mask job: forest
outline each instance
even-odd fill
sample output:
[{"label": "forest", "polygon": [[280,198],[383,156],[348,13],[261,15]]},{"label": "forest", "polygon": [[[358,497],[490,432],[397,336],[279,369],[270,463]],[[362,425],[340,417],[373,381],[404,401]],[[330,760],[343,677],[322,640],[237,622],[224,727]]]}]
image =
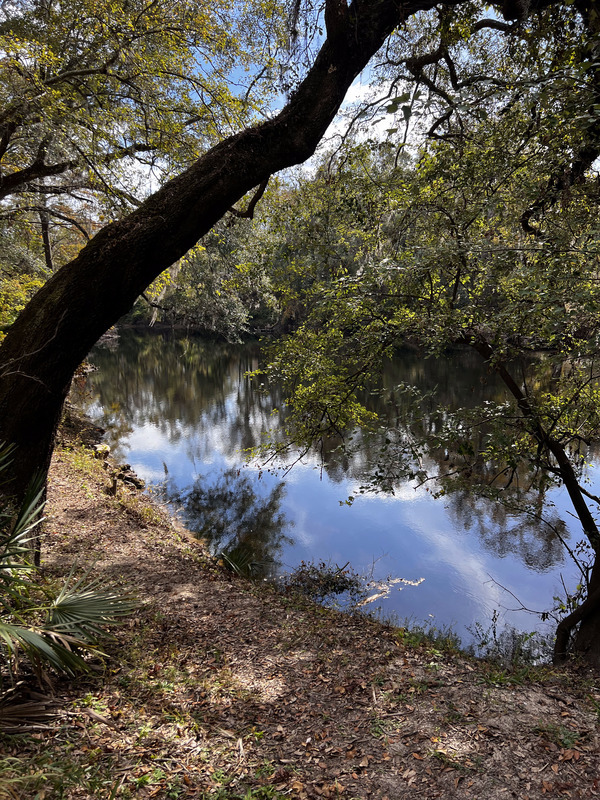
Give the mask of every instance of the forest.
[{"label": "forest", "polygon": [[[219,0],[207,7],[190,2],[9,0],[0,9],[0,198],[0,440],[11,449],[4,492],[31,507],[48,470],[61,413],[74,374],[97,338],[126,315],[128,323],[189,329],[233,341],[255,334],[274,340],[261,374],[282,380],[290,410],[286,443],[307,449],[334,439],[351,450],[354,426],[384,424],[364,407],[361,392],[376,381],[384,359],[407,341],[427,357],[459,344],[473,349],[505,385],[509,400],[469,410],[424,412],[423,399],[413,387],[404,387],[406,404],[365,482],[364,491],[390,491],[401,475],[432,483],[439,494],[466,490],[536,515],[549,486],[565,486],[582,538],[571,550],[582,580],[565,602],[556,632],[555,662],[574,652],[590,664],[600,665],[600,502],[587,483],[588,453],[600,436],[599,381],[600,15],[594,0],[485,3],[326,0],[325,4]],[[423,468],[423,453],[437,453],[435,475]],[[280,442],[266,456],[282,456]]]}]

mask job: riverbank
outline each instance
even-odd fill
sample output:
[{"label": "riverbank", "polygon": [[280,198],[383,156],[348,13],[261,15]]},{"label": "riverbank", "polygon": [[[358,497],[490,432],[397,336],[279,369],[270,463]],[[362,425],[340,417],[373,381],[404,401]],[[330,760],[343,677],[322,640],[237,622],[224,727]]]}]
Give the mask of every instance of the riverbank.
[{"label": "riverbank", "polygon": [[110,658],[102,673],[73,682],[55,681],[51,689],[58,702],[58,715],[43,728],[0,739],[3,752],[0,797],[45,798],[205,798],[257,800],[295,798],[475,798],[595,797],[600,795],[600,682],[588,673],[534,669],[516,675],[415,638],[410,633],[359,617],[348,617],[247,582],[218,570],[197,543],[143,495],[119,483],[114,497],[111,470],[75,441],[71,430],[57,450],[50,475],[47,534],[42,551],[46,571],[66,575],[74,562],[138,595],[141,606],[106,647]]}]

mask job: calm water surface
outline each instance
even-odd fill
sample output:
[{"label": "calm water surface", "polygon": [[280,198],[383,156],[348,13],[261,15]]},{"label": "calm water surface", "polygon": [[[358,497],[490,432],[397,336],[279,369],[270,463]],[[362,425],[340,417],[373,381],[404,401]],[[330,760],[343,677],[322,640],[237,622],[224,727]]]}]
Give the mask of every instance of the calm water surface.
[{"label": "calm water surface", "polygon": [[[349,562],[359,572],[373,572],[374,578],[401,577],[420,585],[395,585],[378,606],[399,621],[432,622],[438,627],[450,626],[467,641],[474,622],[487,626],[495,610],[501,620],[525,631],[541,626],[536,617],[514,609],[520,604],[541,611],[553,605],[553,596],[561,593],[561,577],[573,587],[577,573],[550,531],[530,525],[527,521],[464,495],[435,499],[409,481],[400,484],[393,495],[357,496],[351,507],[342,502],[355,494],[372,456],[368,440],[351,461],[333,452],[327,455],[322,469],[317,459],[306,458],[289,472],[276,474],[244,462],[244,451],[259,444],[266,431],[281,423],[273,411],[283,403],[278,387],[259,393],[244,373],[257,367],[260,350],[256,345],[235,346],[193,339],[124,333],[115,347],[97,346],[89,358],[99,369],[91,375],[83,404],[90,415],[108,431],[106,440],[148,484],[162,485],[172,497],[184,491],[187,498],[181,514],[187,525],[207,538],[216,553],[239,542],[251,543],[258,561],[271,564],[270,574],[289,570],[303,561]],[[486,372],[475,353],[465,352],[446,358],[426,361],[414,353],[403,353],[386,366],[382,384],[390,389],[402,382],[414,383],[422,389],[434,389],[444,405],[464,406],[502,395],[502,389]],[[565,534],[572,544],[580,538],[575,522],[569,532],[568,499],[557,489],[548,496],[566,523]]]}]

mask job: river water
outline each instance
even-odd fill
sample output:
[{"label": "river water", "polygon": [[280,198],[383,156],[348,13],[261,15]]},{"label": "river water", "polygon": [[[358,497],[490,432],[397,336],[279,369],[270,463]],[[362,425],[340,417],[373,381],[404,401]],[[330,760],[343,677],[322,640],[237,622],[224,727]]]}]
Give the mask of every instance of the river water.
[{"label": "river water", "polygon": [[[349,562],[354,570],[380,580],[402,578],[404,582],[390,584],[388,594],[371,605],[392,620],[451,628],[465,641],[472,640],[475,626],[486,629],[495,615],[501,628],[505,623],[521,630],[541,629],[540,619],[518,607],[542,611],[553,606],[553,596],[564,595],[561,581],[572,588],[578,580],[575,568],[551,530],[464,493],[436,499],[409,479],[398,483],[393,494],[361,495],[357,491],[373,457],[368,440],[350,460],[331,450],[323,464],[317,456],[306,457],[288,472],[270,470],[254,462],[246,463],[245,452],[259,444],[267,431],[281,426],[281,416],[272,412],[283,405],[278,386],[260,391],[246,373],[259,367],[260,348],[256,345],[228,345],[199,339],[124,332],[116,345],[95,347],[89,358],[98,369],[91,375],[80,402],[91,417],[107,430],[106,440],[147,484],[161,487],[171,500],[186,500],[178,510],[187,526],[203,535],[216,554],[241,542],[253,548],[254,557],[270,576],[293,569],[302,561],[343,565]],[[503,390],[473,352],[458,352],[443,358],[425,360],[417,353],[405,352],[386,365],[381,383],[389,393],[402,381],[435,393],[436,401],[455,408],[501,397]],[[563,534],[572,545],[581,537],[562,490],[550,491],[545,501],[565,523]],[[351,495],[356,497],[350,506],[344,502]],[[589,477],[599,477],[593,466]]]}]

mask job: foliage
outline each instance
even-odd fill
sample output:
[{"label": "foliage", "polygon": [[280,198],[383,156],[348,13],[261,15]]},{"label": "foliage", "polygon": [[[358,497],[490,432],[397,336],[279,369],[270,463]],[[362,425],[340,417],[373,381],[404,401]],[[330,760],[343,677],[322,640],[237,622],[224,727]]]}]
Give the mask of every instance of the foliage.
[{"label": "foliage", "polygon": [[549,635],[538,632],[521,632],[507,626],[498,631],[498,613],[494,612],[490,625],[486,628],[480,623],[476,623],[469,631],[473,639],[468,651],[481,658],[488,660],[505,668],[509,668],[513,670],[549,661],[552,648]]},{"label": "foliage", "polygon": [[[89,669],[90,665],[84,658],[85,654],[102,655],[97,642],[107,635],[104,627],[116,624],[121,616],[130,612],[134,606],[132,599],[115,590],[104,587],[100,579],[90,580],[88,574],[76,580],[72,573],[58,590],[50,580],[43,580],[31,563],[32,543],[38,534],[36,529],[42,524],[43,487],[41,479],[31,489],[18,513],[5,504],[0,517],[0,588],[2,592],[0,618],[0,679],[9,675],[13,678],[19,668],[19,655],[23,654],[41,679],[44,664],[70,676]],[[10,470],[10,461],[13,448],[4,446],[0,451],[0,470],[5,473]]]},{"label": "foliage", "polygon": [[[306,158],[317,144],[353,78],[389,37],[380,75],[389,82],[386,99],[375,106],[404,120],[404,134],[391,127],[385,147],[372,142],[354,153],[344,146],[322,167],[321,186],[328,188],[330,175],[341,175],[329,205],[313,193],[306,221],[308,247],[288,248],[294,237],[280,236],[281,252],[306,265],[292,270],[303,292],[309,286],[309,303],[300,309],[301,327],[273,360],[291,395],[290,437],[305,447],[317,439],[324,450],[328,437],[346,438],[356,423],[375,422],[359,396],[376,377],[380,361],[405,337],[418,341],[429,355],[461,341],[474,348],[503,379],[510,396],[501,413],[484,409],[483,435],[473,433],[474,419],[450,415],[432,430],[439,451],[446,450],[449,470],[440,465],[444,492],[466,483],[483,465],[483,484],[497,491],[516,486],[524,463],[527,489],[546,490],[549,474],[566,485],[591,546],[600,552],[600,537],[582,480],[586,449],[597,435],[598,252],[595,208],[599,193],[592,167],[600,152],[598,16],[590,4],[532,4],[536,16],[525,24],[529,9],[502,9],[503,20],[480,3],[401,7],[389,3],[340,5],[331,1],[324,7],[327,39],[306,80],[277,117],[235,136],[214,149],[126,221],[108,227],[42,291],[3,345],[8,364],[23,359],[20,374],[7,370],[4,420],[12,397],[45,390],[49,384],[47,343],[63,352],[47,426],[40,422],[39,449],[49,449],[63,391],[81,353],[72,343],[74,329],[96,337],[152,279],[213,225],[217,215],[272,172]],[[47,270],[51,262],[46,179],[69,172],[84,182],[76,188],[115,199],[124,207],[135,203],[127,184],[104,192],[103,173],[118,175],[126,159],[156,150],[155,131],[170,144],[163,156],[147,163],[168,175],[196,143],[186,123],[206,122],[208,145],[226,126],[214,121],[212,103],[231,112],[223,116],[245,125],[253,117],[244,90],[235,96],[211,80],[244,59],[230,36],[230,26],[246,16],[219,4],[204,8],[164,0],[164,4],[86,4],[74,14],[65,13],[71,6],[32,2],[1,22],[6,73],[3,143],[8,165],[2,187],[7,198],[17,186],[33,186]],[[18,440],[35,426],[38,399],[4,428]],[[176,101],[161,111],[169,124],[135,113],[151,95]],[[88,29],[71,40],[71,28],[54,48],[54,26],[81,17]],[[174,27],[157,25],[153,14],[165,10],[192,14],[191,34],[176,13]],[[410,143],[409,124],[416,117],[429,138],[420,147]],[[419,445],[402,441],[398,453],[419,459]],[[313,46],[320,44],[318,11],[310,15]],[[547,348],[546,364],[525,358],[533,348]],[[209,272],[199,283],[218,294],[220,283]],[[186,78],[172,89],[164,63]],[[98,107],[109,122],[108,133],[96,124]],[[81,52],[99,54],[99,64],[80,61]],[[273,64],[268,51],[267,70],[252,77],[269,80]],[[121,282],[118,304],[110,295],[115,277]],[[259,152],[258,141],[268,143],[273,159]],[[282,298],[298,303],[294,285]],[[511,423],[508,437],[498,424],[502,417]],[[413,162],[401,163],[404,152],[414,154]],[[395,36],[388,37],[400,21],[407,22]],[[131,34],[130,8],[138,15]],[[63,51],[71,62],[54,63]],[[600,586],[600,567],[590,578]],[[407,97],[405,83],[416,82]]]},{"label": "foliage", "polygon": [[[0,248],[5,258],[0,276],[5,297],[14,295],[9,322],[22,305],[20,288],[4,278],[15,258],[9,250],[28,251],[50,273],[55,265],[74,259],[81,247],[105,222],[135,208],[148,193],[148,188],[165,180],[230,131],[252,120],[275,64],[274,56],[281,27],[281,11],[276,3],[249,0],[241,4],[223,0],[206,5],[176,0],[116,3],[111,0],[54,3],[34,0],[19,4],[8,3],[0,11],[0,95],[3,109],[0,119],[0,162],[3,178],[0,188]],[[3,246],[7,239],[14,240],[10,249]],[[21,266],[18,273],[33,274]]]},{"label": "foliage", "polygon": [[194,248],[180,261],[175,274],[160,296],[161,309],[155,317],[163,321],[189,326],[206,333],[218,335],[228,341],[239,341],[244,334],[271,327],[277,318],[277,304],[271,288],[271,282],[265,270],[251,263],[248,251],[255,252],[260,245],[253,239],[254,228],[251,223],[233,218],[219,224]]},{"label": "foliage", "polygon": [[[391,130],[388,142],[362,147],[362,163],[355,159],[352,179],[347,178],[345,157],[354,158],[356,146],[342,148],[322,165],[333,187],[330,198],[341,198],[326,224],[328,251],[334,253],[329,274],[313,284],[305,318],[294,333],[277,345],[267,370],[284,382],[288,396],[288,438],[302,448],[332,439],[351,453],[353,428],[365,420],[364,392],[376,388],[378,362],[405,340],[420,345],[424,356],[441,354],[447,346],[463,343],[473,348],[505,383],[505,396],[480,408],[434,408],[410,386],[389,392],[398,412],[372,473],[365,477],[363,489],[392,491],[399,477],[413,476],[421,483],[435,479],[435,494],[475,491],[497,501],[521,507],[564,543],[561,524],[545,514],[543,498],[553,484],[567,487],[584,533],[596,554],[600,552],[600,536],[590,505],[599,502],[586,486],[586,456],[600,437],[599,394],[600,295],[596,272],[600,254],[597,220],[598,183],[593,164],[600,150],[597,108],[599,71],[593,33],[568,9],[548,11],[533,36],[523,31],[524,51],[515,53],[510,41],[479,28],[459,9],[447,28],[430,30],[424,37],[425,54],[436,36],[443,58],[406,58],[404,62],[427,90],[407,117],[419,110],[429,135],[414,152],[413,162],[389,158],[395,141],[399,154],[408,151]],[[368,246],[356,269],[349,270],[342,250],[348,239],[350,214]],[[308,274],[320,251],[308,237],[301,257]],[[600,569],[582,571],[582,582],[597,587]],[[377,198],[352,214],[356,195]],[[328,185],[317,172],[312,183],[327,195]],[[337,192],[337,180],[346,184],[347,194]],[[469,57],[462,52],[467,36]],[[380,419],[384,432],[390,420]]]},{"label": "foliage", "polygon": [[[475,121],[425,145],[413,169],[394,169],[378,187],[377,220],[385,219],[378,247],[369,244],[370,261],[364,260],[356,274],[332,277],[318,286],[307,321],[278,347],[269,369],[287,383],[295,413],[293,434],[301,441],[321,438],[323,429],[335,436],[361,420],[356,391],[373,377],[374,367],[394,344],[408,338],[433,355],[449,344],[463,341],[475,347],[495,370],[508,368],[525,378],[524,395],[533,397],[534,414],[525,420],[518,397],[485,409],[462,410],[453,415],[439,408],[435,427],[437,448],[459,450],[451,453],[470,466],[476,453],[481,465],[505,462],[510,471],[530,453],[539,464],[537,424],[550,431],[563,448],[583,453],[584,444],[599,428],[596,376],[598,285],[594,276],[599,253],[596,220],[597,187],[593,179],[573,186],[561,202],[548,203],[536,237],[522,228],[521,219],[566,153],[581,137],[580,125],[563,128],[561,138],[552,136],[560,112],[570,119],[570,102],[564,98],[564,82],[528,85],[527,97],[507,86],[493,94],[503,113]],[[371,158],[380,168],[387,163],[387,147],[371,147]],[[340,242],[341,212],[328,230]],[[365,165],[362,184],[372,183],[373,169]],[[470,439],[486,428],[490,433],[477,442]],[[367,216],[362,229],[370,232],[373,216]],[[540,109],[532,125],[531,104]],[[545,348],[542,358],[531,355],[536,348]],[[354,191],[348,187],[348,206],[352,207]],[[344,161],[335,176],[344,175]]]},{"label": "foliage", "polygon": [[[262,82],[255,82],[249,95],[243,80],[236,93],[228,79],[232,68],[249,68],[265,55],[265,42],[260,33],[261,22],[252,15],[258,10],[250,3],[235,7],[226,0],[206,6],[169,0],[154,3],[70,2],[57,5],[32,0],[17,11],[3,12],[0,29],[4,54],[0,90],[5,99],[3,161],[15,189],[32,177],[19,174],[35,165],[35,178],[72,174],[85,167],[85,187],[109,190],[116,178],[126,178],[117,166],[123,158],[141,155],[151,167],[167,173],[174,164],[189,160],[203,146],[225,130],[246,121],[252,98],[260,96]],[[259,9],[275,23],[276,7],[266,4]]]}]

